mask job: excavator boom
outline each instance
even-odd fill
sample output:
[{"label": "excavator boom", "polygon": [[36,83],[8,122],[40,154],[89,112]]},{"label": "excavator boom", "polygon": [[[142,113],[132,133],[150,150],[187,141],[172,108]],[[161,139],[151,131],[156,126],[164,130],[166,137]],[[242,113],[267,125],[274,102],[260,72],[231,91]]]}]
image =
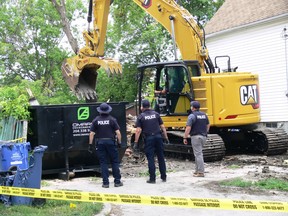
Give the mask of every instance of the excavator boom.
[{"label": "excavator boom", "polygon": [[[120,63],[113,59],[104,57],[104,47],[106,35],[109,10],[112,2],[111,0],[90,0],[89,9],[88,22],[91,21],[92,13],[93,10],[93,29],[82,32],[86,44],[79,52],[76,56],[66,59],[63,63],[61,69],[66,82],[74,93],[80,98],[86,98],[86,101],[96,101],[97,97],[95,89],[97,80],[97,71],[100,67],[104,68],[107,73],[122,73],[122,68]],[[181,54],[181,58],[185,60],[196,60],[200,63],[201,73],[210,73],[214,71],[213,63],[212,65],[206,48],[202,30],[195,22],[191,14],[184,8],[179,5],[173,0],[132,0],[141,8],[150,15],[170,32],[174,43],[174,47],[175,59],[178,59],[176,49],[176,44],[179,49]],[[183,40],[183,35],[185,35],[185,40]]]},{"label": "excavator boom", "polygon": [[[89,6],[88,23],[88,30],[83,32],[83,36],[85,41],[85,46],[81,48],[76,56],[64,60],[61,67],[62,73],[66,82],[70,88],[75,94],[79,99],[85,98],[87,102],[97,101],[96,89],[97,76],[98,72],[97,71],[100,67],[104,68],[108,75],[112,73],[122,73],[122,68],[121,64],[117,61],[111,58],[104,58],[104,45],[106,36],[108,16],[109,12],[110,4],[110,0],[90,0]],[[93,28],[94,29],[90,30],[90,24],[92,16],[93,11]]]}]

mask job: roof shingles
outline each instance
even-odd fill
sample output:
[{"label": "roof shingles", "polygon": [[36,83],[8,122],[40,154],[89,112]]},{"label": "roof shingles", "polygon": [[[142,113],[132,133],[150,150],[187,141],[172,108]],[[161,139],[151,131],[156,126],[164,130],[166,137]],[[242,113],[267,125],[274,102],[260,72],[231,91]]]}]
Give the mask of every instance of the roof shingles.
[{"label": "roof shingles", "polygon": [[288,13],[288,0],[226,0],[224,3],[215,14],[205,27],[206,34],[210,34],[232,28],[244,25],[272,17],[277,16]]}]

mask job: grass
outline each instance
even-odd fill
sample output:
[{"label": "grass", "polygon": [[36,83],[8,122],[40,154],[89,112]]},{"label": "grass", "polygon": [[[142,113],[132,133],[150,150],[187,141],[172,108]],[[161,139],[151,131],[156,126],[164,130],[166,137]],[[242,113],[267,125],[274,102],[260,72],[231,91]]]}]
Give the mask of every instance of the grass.
[{"label": "grass", "polygon": [[275,189],[283,191],[288,191],[288,181],[286,181],[278,179],[272,178],[268,178],[270,179],[263,180],[256,182],[256,186],[257,186],[264,189]]},{"label": "grass", "polygon": [[149,172],[147,171],[143,171],[145,172],[139,172],[139,176],[142,177],[144,177],[149,176]]},{"label": "grass", "polygon": [[41,187],[50,186],[51,184],[49,182],[42,180],[41,183]]},{"label": "grass", "polygon": [[90,180],[94,182],[98,182],[102,181],[102,179],[98,177],[91,177]]},{"label": "grass", "polygon": [[[139,172],[138,176],[139,174],[139,177],[145,177],[149,176],[149,171],[147,170],[148,171]],[[171,173],[176,172],[174,170],[170,169],[169,169],[165,171],[167,172],[165,173]],[[156,174],[155,172],[156,176],[160,176],[160,174],[159,170],[156,170]]]},{"label": "grass", "polygon": [[231,165],[227,167],[230,169],[238,169],[242,167],[238,165],[237,165]]},{"label": "grass", "polygon": [[220,185],[227,186],[233,186],[245,188],[250,187],[254,187],[269,190],[273,189],[275,190],[284,191],[288,191],[288,182],[284,180],[273,178],[269,178],[255,182],[250,181],[246,181],[240,178],[236,178],[234,179],[220,182]]},{"label": "grass", "polygon": [[92,203],[68,201],[56,200],[46,200],[46,204],[42,206],[36,206],[38,207],[22,205],[18,205],[6,207],[5,205],[1,204],[0,205],[0,215],[3,216],[11,216],[9,215],[18,216],[37,216],[51,216],[55,215],[60,216],[92,216],[98,213],[102,210],[104,204],[100,203]]}]

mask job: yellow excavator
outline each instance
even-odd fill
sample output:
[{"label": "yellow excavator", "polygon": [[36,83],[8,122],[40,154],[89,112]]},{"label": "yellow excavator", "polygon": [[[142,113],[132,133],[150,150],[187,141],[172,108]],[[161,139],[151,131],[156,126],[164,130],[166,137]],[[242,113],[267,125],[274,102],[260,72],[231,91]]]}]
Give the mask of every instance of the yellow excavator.
[{"label": "yellow excavator", "polygon": [[[280,154],[286,152],[288,147],[288,137],[283,129],[257,128],[260,121],[260,108],[258,75],[247,72],[236,72],[235,68],[231,68],[229,56],[219,56],[215,58],[215,67],[209,56],[205,43],[204,30],[196,23],[191,14],[174,0],[132,0],[136,4],[149,14],[166,29],[171,35],[174,47],[175,61],[165,62],[159,62],[139,66],[139,87],[138,102],[140,103],[148,87],[148,83],[154,78],[155,82],[155,91],[165,89],[162,94],[156,94],[152,102],[154,107],[161,115],[168,132],[170,143],[164,150],[173,154],[189,155],[193,157],[192,148],[182,144],[184,129],[190,110],[190,102],[196,100],[200,102],[202,111],[207,113],[211,126],[207,144],[203,151],[205,161],[210,161],[222,159],[226,150],[271,154]],[[94,14],[93,30],[84,33],[84,38],[86,42],[86,46],[80,50],[78,55],[66,60],[61,67],[67,83],[74,92],[83,96],[90,101],[96,96],[95,88],[97,76],[97,71],[101,66],[109,73],[122,73],[121,65],[116,61],[104,57],[104,45],[110,4],[111,0],[90,0],[90,8]],[[222,72],[217,66],[217,61],[221,58],[227,59],[227,68]],[[177,58],[177,46],[181,54],[181,61]],[[217,73],[214,68],[218,69]]]}]

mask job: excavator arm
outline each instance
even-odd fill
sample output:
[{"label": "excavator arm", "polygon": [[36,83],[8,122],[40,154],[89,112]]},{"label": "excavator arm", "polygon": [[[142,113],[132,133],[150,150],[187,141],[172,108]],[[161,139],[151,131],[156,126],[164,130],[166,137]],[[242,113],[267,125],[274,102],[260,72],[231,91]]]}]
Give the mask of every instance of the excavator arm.
[{"label": "excavator arm", "polygon": [[[197,60],[202,68],[205,68],[205,62],[208,66],[211,73],[215,70],[209,58],[208,51],[205,45],[205,42],[203,30],[200,27],[195,21],[192,15],[183,7],[178,4],[173,0],[132,0],[140,7],[149,14],[159,23],[171,34],[174,45],[174,50],[175,60],[178,60],[176,50],[176,44],[179,49],[183,60]],[[202,71],[203,73],[206,71]],[[182,36],[185,35],[185,37]]]},{"label": "excavator arm", "polygon": [[[89,102],[97,100],[96,91],[97,70],[101,67],[105,69],[108,74],[113,73],[122,73],[122,68],[119,62],[109,58],[104,58],[104,46],[106,35],[108,17],[111,1],[112,0],[90,0],[89,9],[88,22],[90,23],[92,19],[91,15],[93,10],[93,27],[92,31],[88,26],[88,31],[84,31],[83,34],[86,45],[81,49],[77,55],[64,61],[61,68],[66,82],[79,98],[84,98]],[[132,0],[134,2],[150,15],[170,32],[174,45],[174,49],[175,59],[178,60],[176,46],[179,48],[182,60],[196,60],[200,63],[201,73],[210,73],[214,71],[213,65],[209,58],[207,49],[206,48],[202,29],[197,24],[190,13],[186,9],[179,5],[173,0]]]},{"label": "excavator arm", "polygon": [[[62,73],[66,82],[70,88],[76,95],[79,98],[85,98],[89,102],[97,101],[97,97],[95,89],[96,88],[97,74],[98,76],[97,70],[101,67],[105,69],[108,74],[113,73],[121,73],[122,69],[121,64],[117,61],[113,59],[104,57],[104,47],[106,35],[109,11],[110,7],[110,0],[90,0],[89,5],[89,9],[87,21],[88,21],[88,30],[83,32],[83,36],[85,41],[85,46],[79,50],[78,54],[71,58],[65,59],[61,67]],[[92,20],[92,12],[94,17],[93,22],[93,30],[90,29],[90,24]]]}]

